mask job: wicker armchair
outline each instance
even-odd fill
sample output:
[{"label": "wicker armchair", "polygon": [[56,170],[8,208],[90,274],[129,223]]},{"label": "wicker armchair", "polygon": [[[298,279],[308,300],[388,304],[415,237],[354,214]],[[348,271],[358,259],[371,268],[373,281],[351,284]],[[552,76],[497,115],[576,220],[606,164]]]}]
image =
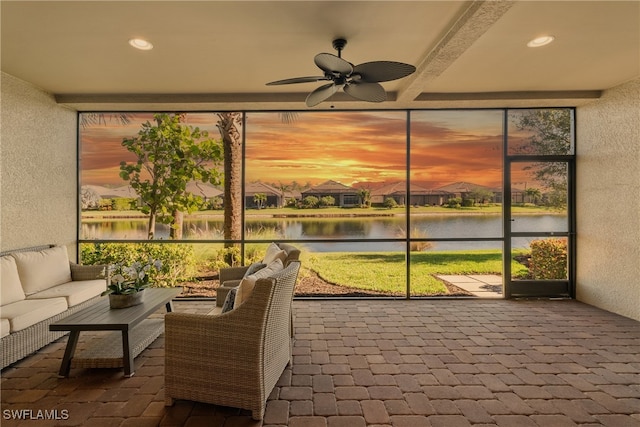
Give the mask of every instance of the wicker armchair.
[{"label": "wicker armchair", "polygon": [[165,317],[165,404],[171,406],[174,399],[183,399],[250,410],[254,419],[259,421],[263,418],[267,399],[286,367],[292,361],[292,339],[290,334],[291,308],[294,288],[300,266],[300,261],[293,261],[283,270],[270,278],[258,280],[252,293],[246,301],[232,311],[218,315],[178,313],[168,313]]}]

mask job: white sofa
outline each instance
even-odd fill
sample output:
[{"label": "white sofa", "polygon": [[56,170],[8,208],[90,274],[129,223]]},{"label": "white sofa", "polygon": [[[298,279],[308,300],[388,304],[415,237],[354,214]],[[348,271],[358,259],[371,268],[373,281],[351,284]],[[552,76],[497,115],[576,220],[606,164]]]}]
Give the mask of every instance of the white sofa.
[{"label": "white sofa", "polygon": [[107,280],[103,275],[104,265],[83,266],[70,262],[66,248],[57,246],[40,246],[1,253],[0,261],[0,320],[2,363],[3,368],[23,358],[64,335],[64,332],[49,332],[49,324],[96,302],[101,294],[106,288]]}]

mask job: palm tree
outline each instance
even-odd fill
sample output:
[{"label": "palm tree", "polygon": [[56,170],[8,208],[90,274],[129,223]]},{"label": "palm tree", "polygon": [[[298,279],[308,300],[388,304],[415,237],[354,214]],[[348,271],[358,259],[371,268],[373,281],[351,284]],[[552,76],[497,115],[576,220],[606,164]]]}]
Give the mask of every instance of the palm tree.
[{"label": "palm tree", "polygon": [[267,200],[267,195],[264,193],[256,193],[253,198],[254,204],[255,202],[258,208],[258,209],[262,209],[264,205],[264,204]]},{"label": "palm tree", "polygon": [[129,123],[132,115],[128,113],[81,113],[80,116],[80,126],[85,129],[87,126],[99,124],[106,125],[107,121],[117,121],[120,125],[125,125]]},{"label": "palm tree", "polygon": [[[222,138],[224,155],[224,224],[223,228],[225,240],[240,240],[241,236],[242,185],[242,139],[240,130],[242,125],[242,113],[236,112],[223,112],[217,113],[218,119],[216,125],[220,132]],[[225,248],[233,247],[235,243],[225,242]],[[228,259],[230,265],[232,260]]]},{"label": "palm tree", "polygon": [[276,187],[280,192],[281,194],[281,204],[283,208],[286,204],[286,201],[285,196],[286,192],[290,190],[292,186],[285,184],[281,183],[280,181]]},{"label": "palm tree", "polygon": [[539,189],[530,187],[525,190],[525,194],[526,194],[528,198],[530,203],[537,204],[538,201],[541,200],[542,196],[541,192]]},{"label": "palm tree", "polygon": [[[216,125],[220,132],[223,141],[224,161],[224,224],[223,228],[225,240],[241,240],[242,217],[241,219],[242,204],[242,136],[241,131],[243,115],[239,112],[217,112],[218,120]],[[294,122],[297,118],[297,112],[280,112],[281,122],[288,124]],[[233,247],[234,243],[226,242],[225,248]],[[231,253],[226,261],[232,264]]]},{"label": "palm tree", "polygon": [[365,188],[362,188],[358,190],[358,195],[360,202],[361,207],[370,207],[371,205],[371,194],[370,190]]}]

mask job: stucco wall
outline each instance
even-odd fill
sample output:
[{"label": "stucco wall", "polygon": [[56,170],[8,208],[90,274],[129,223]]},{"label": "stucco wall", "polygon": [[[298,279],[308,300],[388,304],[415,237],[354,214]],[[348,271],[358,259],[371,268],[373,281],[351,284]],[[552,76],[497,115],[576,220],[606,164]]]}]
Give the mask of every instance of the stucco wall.
[{"label": "stucco wall", "polygon": [[577,299],[587,303],[640,321],[640,78],[605,92],[600,100],[577,109],[577,264]]},{"label": "stucco wall", "polygon": [[77,113],[57,105],[52,96],[25,82],[2,72],[0,84],[0,183],[0,251],[51,243],[68,247],[70,255],[74,260],[76,251],[77,189]]}]

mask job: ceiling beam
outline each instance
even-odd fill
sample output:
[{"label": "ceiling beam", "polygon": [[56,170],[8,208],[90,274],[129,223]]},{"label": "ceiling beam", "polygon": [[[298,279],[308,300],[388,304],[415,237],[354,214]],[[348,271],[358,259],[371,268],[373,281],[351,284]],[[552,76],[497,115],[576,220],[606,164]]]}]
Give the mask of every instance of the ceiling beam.
[{"label": "ceiling beam", "polygon": [[424,58],[417,67],[417,71],[405,81],[404,85],[398,91],[397,101],[401,103],[413,101],[422,93],[429,82],[441,74],[451,65],[507,12],[514,5],[513,1],[474,0],[467,9],[451,27],[444,37],[438,43]]}]

